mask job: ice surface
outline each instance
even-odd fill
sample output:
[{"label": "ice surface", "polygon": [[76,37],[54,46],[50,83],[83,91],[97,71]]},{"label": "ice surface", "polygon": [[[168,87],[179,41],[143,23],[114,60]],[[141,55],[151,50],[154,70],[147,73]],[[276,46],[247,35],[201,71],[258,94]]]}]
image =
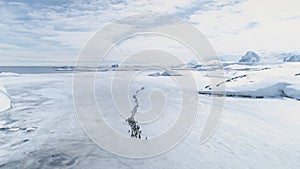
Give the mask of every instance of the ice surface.
[{"label": "ice surface", "polygon": [[[13,108],[0,113],[0,168],[95,168],[148,169],[152,168],[193,169],[210,169],[233,168],[246,169],[252,168],[259,169],[271,168],[278,169],[283,169],[287,168],[296,169],[300,168],[300,137],[299,133],[300,127],[300,115],[298,111],[300,107],[300,102],[292,98],[298,98],[299,94],[300,76],[295,76],[299,71],[299,63],[286,63],[278,65],[267,65],[268,69],[253,66],[246,70],[242,67],[235,68],[231,67],[225,70],[225,82],[219,85],[226,85],[226,92],[244,92],[261,94],[276,95],[281,90],[291,98],[280,97],[259,99],[227,97],[223,116],[218,128],[212,138],[204,144],[199,144],[199,138],[205,122],[210,111],[211,101],[211,96],[199,95],[199,112],[194,127],[185,140],[169,152],[152,158],[142,159],[133,159],[116,156],[96,146],[86,135],[79,124],[74,108],[72,96],[72,74],[63,73],[59,74],[28,74],[17,77],[6,77],[0,78],[0,84],[6,87],[6,92],[14,104]],[[142,86],[146,87],[139,97],[141,111],[145,111],[153,104],[158,104],[155,99],[150,103],[146,95],[150,88],[165,91],[169,97],[166,101],[167,111],[155,123],[141,126],[147,136],[154,137],[167,130],[174,122],[178,116],[178,112],[180,101],[180,94],[177,86],[172,81],[172,77],[166,76],[151,77],[146,73],[141,73],[128,90],[114,90],[119,94],[133,95]],[[96,98],[108,124],[121,133],[127,135],[128,126],[123,118],[113,106],[109,88],[115,71],[97,72],[95,84],[96,88]],[[200,91],[210,91],[204,87],[210,84],[210,79],[205,71],[192,71]],[[184,78],[184,71],[175,70],[181,74]],[[128,106],[129,113],[133,106]],[[124,75],[131,72],[123,71]],[[125,80],[120,77],[119,82]]]}]

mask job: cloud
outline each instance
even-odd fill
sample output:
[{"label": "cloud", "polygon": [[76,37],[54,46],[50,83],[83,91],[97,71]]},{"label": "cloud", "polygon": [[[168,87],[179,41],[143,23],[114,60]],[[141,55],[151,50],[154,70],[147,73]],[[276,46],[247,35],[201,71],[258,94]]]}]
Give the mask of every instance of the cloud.
[{"label": "cloud", "polygon": [[219,53],[232,53],[236,52],[240,53],[250,49],[256,50],[273,51],[299,51],[300,40],[296,35],[300,33],[300,24],[299,20],[300,13],[298,9],[300,2],[296,0],[278,1],[272,1],[272,2],[264,0],[250,0],[230,6],[227,6],[221,9],[212,10],[203,12],[201,10],[190,16],[190,22],[193,23],[208,37]]},{"label": "cloud", "polygon": [[248,49],[261,50],[297,50],[299,46],[299,23],[300,16],[298,6],[300,5],[298,0],[275,1],[259,0],[191,0],[181,1],[167,0],[163,1],[159,0],[111,0],[107,1],[97,0],[53,0],[49,1],[35,0],[0,0],[0,14],[1,18],[0,23],[0,59],[3,66],[9,59],[12,63],[17,60],[44,64],[48,64],[50,59],[52,64],[56,61],[60,64],[73,64],[81,49],[85,43],[93,33],[109,23],[119,18],[141,13],[158,13],[174,15],[184,19],[198,27],[209,39],[218,53],[228,53],[243,52]]},{"label": "cloud", "polygon": [[179,1],[175,3],[171,0],[165,1],[148,1],[134,0],[130,1],[116,0],[105,1],[91,0],[64,0],[60,1],[56,0],[49,1],[33,0],[13,0],[15,1],[2,0],[0,3],[0,15],[2,18],[0,21],[0,29],[1,33],[0,38],[1,43],[18,47],[23,47],[22,52],[11,49],[0,47],[0,57],[4,60],[14,59],[16,58],[31,61],[38,61],[42,62],[48,58],[54,57],[54,60],[66,59],[66,55],[73,55],[73,58],[67,57],[73,63],[85,43],[93,33],[110,22],[123,17],[145,12],[175,14],[179,7],[192,6],[192,1]]}]

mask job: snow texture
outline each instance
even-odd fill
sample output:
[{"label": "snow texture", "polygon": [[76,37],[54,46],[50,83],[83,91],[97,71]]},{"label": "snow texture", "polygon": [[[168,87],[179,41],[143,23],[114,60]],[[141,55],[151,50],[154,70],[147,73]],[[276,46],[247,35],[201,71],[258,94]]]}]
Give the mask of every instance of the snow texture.
[{"label": "snow texture", "polygon": [[[112,154],[97,146],[83,131],[75,113],[72,96],[72,74],[65,73],[55,74],[28,74],[17,77],[6,77],[0,78],[0,82],[6,89],[1,88],[1,94],[8,93],[14,104],[13,108],[0,113],[0,169],[23,168],[33,169],[38,168],[73,168],[78,169],[82,168],[143,169],[157,168],[176,169],[186,168],[191,169],[219,169],[223,168],[256,169],[264,168],[283,169],[287,168],[296,169],[300,168],[300,137],[299,133],[300,127],[300,102],[295,98],[299,98],[300,84],[300,76],[296,76],[299,71],[299,63],[285,63],[277,65],[265,65],[269,69],[264,69],[260,66],[247,67],[248,69],[230,67],[224,71],[225,79],[218,77],[209,77],[205,71],[191,71],[201,92],[212,92],[215,87],[217,92],[218,86],[211,86],[211,79],[220,79],[219,87],[225,85],[226,92],[233,94],[270,97],[262,99],[227,97],[223,109],[224,113],[218,128],[209,141],[204,144],[199,144],[199,137],[211,109],[211,96],[199,94],[199,113],[193,128],[186,138],[171,150],[163,154],[151,158],[141,159],[135,159],[125,158]],[[114,90],[119,95],[133,96],[142,86],[146,89],[139,93],[139,112],[135,115],[136,120],[153,105],[162,105],[161,99],[150,99],[145,95],[153,89],[164,91],[166,95],[166,111],[154,122],[150,124],[141,124],[143,131],[150,139],[166,131],[177,119],[181,104],[179,89],[170,76],[151,78],[146,71],[135,79],[128,90]],[[129,137],[128,133],[129,127],[125,120],[114,106],[114,102],[110,100],[111,96],[110,83],[115,72],[111,71],[98,72],[95,81],[96,91],[95,95],[103,116],[109,125],[119,132]],[[129,117],[134,104],[124,107],[128,109]],[[182,109],[188,113],[190,105],[183,105]],[[178,78],[184,77],[185,70],[175,70],[182,74]],[[120,76],[118,84],[122,85],[124,80]],[[93,73],[85,78],[95,78]],[[182,90],[193,92],[187,88],[182,88]],[[217,104],[213,106],[223,106]]]}]

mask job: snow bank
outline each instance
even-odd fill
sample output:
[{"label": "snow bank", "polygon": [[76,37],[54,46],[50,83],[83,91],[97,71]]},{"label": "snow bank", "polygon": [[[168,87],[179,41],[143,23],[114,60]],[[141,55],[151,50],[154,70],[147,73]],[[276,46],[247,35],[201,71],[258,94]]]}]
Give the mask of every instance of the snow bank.
[{"label": "snow bank", "polygon": [[11,102],[9,96],[8,96],[6,91],[4,87],[2,86],[0,86],[0,112],[2,112],[10,108],[11,108]]},{"label": "snow bank", "polygon": [[225,92],[226,91],[200,91],[199,94],[213,95],[220,96],[234,97],[253,98],[277,98],[286,97],[295,99],[300,100],[300,90],[295,88],[295,86],[293,87],[289,85],[291,84],[285,83],[276,83],[278,84],[274,84],[274,85],[256,89],[257,90],[239,90],[235,91],[229,90]]},{"label": "snow bank", "polygon": [[[249,67],[249,65],[232,65],[234,66],[226,69],[225,75],[225,79],[219,79],[221,82],[214,86],[211,84],[204,84],[202,90],[200,90],[199,94],[211,95],[233,97],[260,98],[283,98],[283,97],[295,99],[300,101],[300,79],[298,75],[300,63],[286,63],[278,65],[271,65],[267,66],[263,65],[259,66],[255,66],[249,71],[243,68],[242,66]],[[239,68],[233,71],[230,68]]]},{"label": "snow bank", "polygon": [[245,55],[238,61],[240,62],[251,63],[258,62],[260,61],[260,57],[254,52],[253,51],[249,51],[245,54],[247,55]]}]

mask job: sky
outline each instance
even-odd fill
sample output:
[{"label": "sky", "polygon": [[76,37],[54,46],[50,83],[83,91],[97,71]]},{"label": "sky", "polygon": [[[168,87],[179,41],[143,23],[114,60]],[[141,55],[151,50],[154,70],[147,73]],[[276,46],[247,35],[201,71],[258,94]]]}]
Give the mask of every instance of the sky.
[{"label": "sky", "polygon": [[300,52],[300,12],[299,8],[300,4],[300,0],[183,0],[127,0],[111,0],[107,1],[103,0],[0,0],[0,65],[4,66],[9,65],[71,65],[75,63],[77,57],[89,38],[97,31],[112,22],[123,17],[136,14],[153,13],[171,15],[181,18],[199,29],[208,39],[216,51],[220,55],[243,55],[246,51],[251,50],[258,52]]}]

